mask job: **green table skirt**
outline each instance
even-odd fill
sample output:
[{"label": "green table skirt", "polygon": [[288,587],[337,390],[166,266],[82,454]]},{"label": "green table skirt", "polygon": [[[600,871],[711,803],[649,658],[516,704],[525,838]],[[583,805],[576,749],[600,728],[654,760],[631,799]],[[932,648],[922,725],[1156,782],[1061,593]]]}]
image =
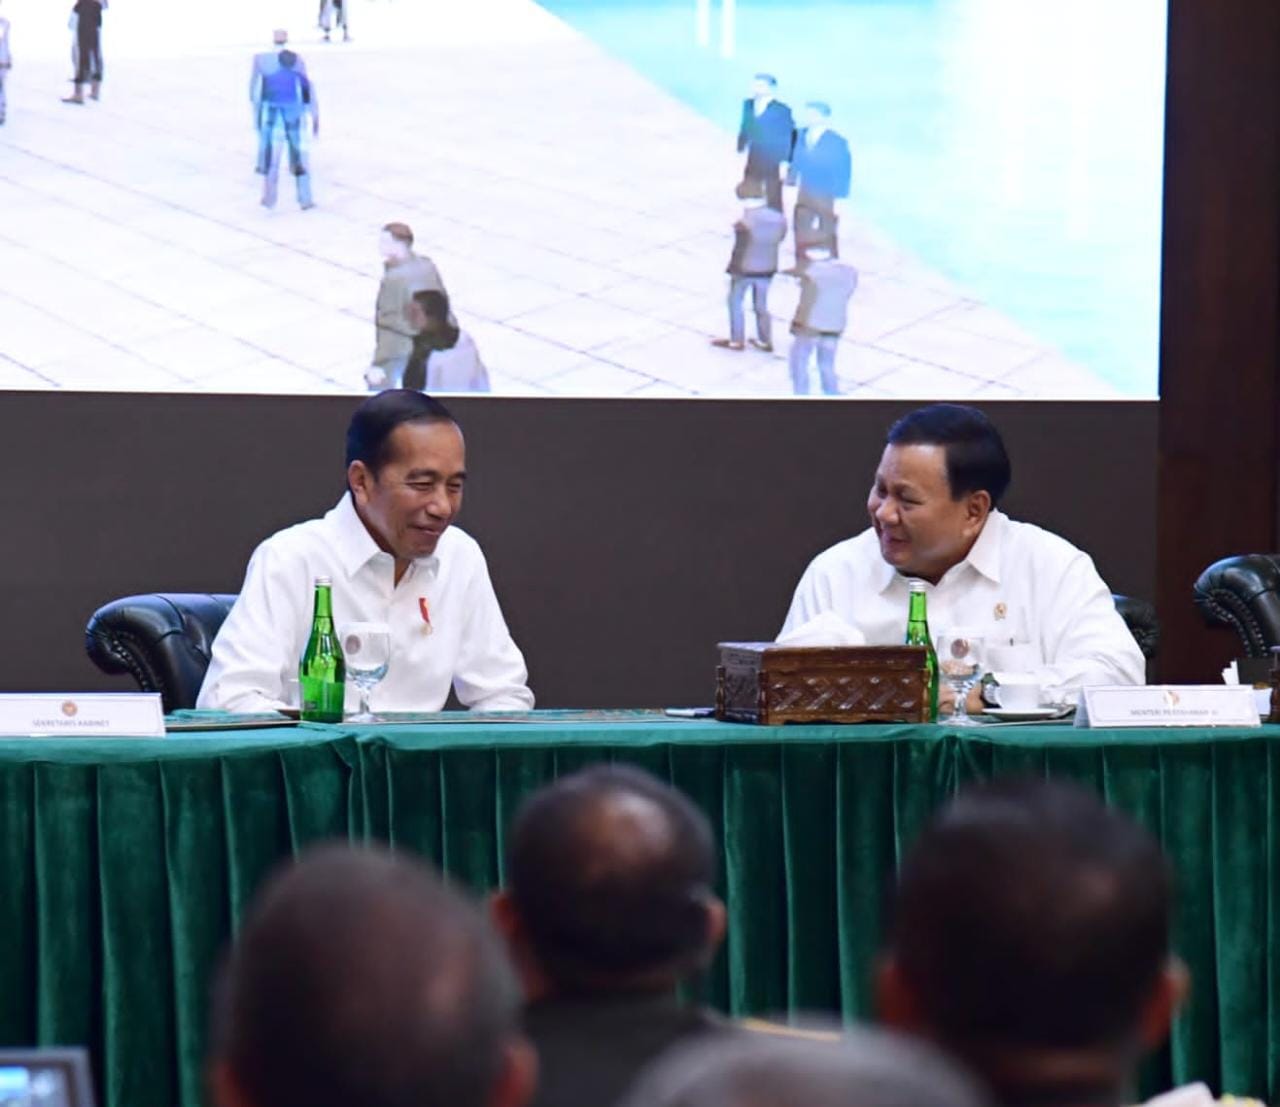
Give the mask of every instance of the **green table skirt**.
[{"label": "green table skirt", "polygon": [[176,736],[161,740],[3,740],[0,750],[0,1045],[89,1043],[107,1107],[191,1107],[203,1101],[202,1063],[212,968],[258,883],[275,863],[319,838],[382,839],[431,858],[453,877],[483,891],[501,882],[504,833],[521,798],[551,778],[595,761],[623,760],[639,764],[688,792],[714,822],[722,849],[721,889],[729,910],[728,940],[703,986],[708,1000],[735,1015],[821,1010],[865,1015],[870,1003],[868,969],[879,938],[884,891],[896,864],[929,813],[961,784],[976,777],[1011,773],[1078,777],[1152,828],[1174,859],[1181,891],[1175,943],[1193,973],[1193,993],[1166,1050],[1147,1067],[1148,1089],[1202,1078],[1217,1090],[1275,1098],[1280,1092],[1280,883],[1276,837],[1280,814],[1280,726],[1248,731],[1074,731],[1067,727],[996,728],[975,733],[921,726],[760,728],[662,718],[582,719],[558,715],[533,723],[451,723],[390,727],[324,727]]}]

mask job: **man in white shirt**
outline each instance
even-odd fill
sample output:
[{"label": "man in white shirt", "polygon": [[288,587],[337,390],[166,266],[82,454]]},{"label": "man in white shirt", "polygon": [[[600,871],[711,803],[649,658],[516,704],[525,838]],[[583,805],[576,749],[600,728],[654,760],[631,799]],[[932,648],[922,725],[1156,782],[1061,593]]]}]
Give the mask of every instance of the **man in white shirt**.
[{"label": "man in white shirt", "polygon": [[[354,413],[347,434],[347,494],[322,518],[295,525],[265,540],[252,556],[241,593],[215,641],[197,707],[257,712],[296,704],[295,680],[312,624],[314,578],[332,578],[334,617],[339,636],[351,621],[378,621],[390,627],[392,646],[389,670],[372,695],[374,709],[432,711],[444,707],[451,685],[463,705],[483,710],[529,710],[533,705],[525,663],[506,626],[478,543],[452,525],[461,507],[465,478],[465,448],[461,430],[443,405],[420,392],[392,389],[366,400]],[[355,707],[354,688],[348,687],[348,707]]]},{"label": "man in white shirt", "polygon": [[[905,634],[910,578],[925,580],[930,631],[935,635],[954,627],[983,628],[989,645],[1017,647],[1018,668],[1036,673],[1042,686],[1073,690],[1089,685],[1144,683],[1145,662],[1090,557],[1061,538],[1031,524],[1015,522],[996,509],[1011,480],[1011,465],[998,431],[982,412],[962,405],[936,404],[911,412],[892,426],[868,499],[871,528],[818,554],[801,578],[783,628],[784,634],[829,610],[861,630],[869,644],[902,643]],[[970,708],[981,710],[980,690],[973,690]]]}]

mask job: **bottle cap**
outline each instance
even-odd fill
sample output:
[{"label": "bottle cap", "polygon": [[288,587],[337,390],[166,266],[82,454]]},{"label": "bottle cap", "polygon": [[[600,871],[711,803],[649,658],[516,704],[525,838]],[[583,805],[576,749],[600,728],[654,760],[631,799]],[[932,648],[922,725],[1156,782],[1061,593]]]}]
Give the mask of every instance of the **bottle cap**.
[{"label": "bottle cap", "polygon": [[333,580],[328,576],[317,576],[314,582],[316,586],[331,586]]},{"label": "bottle cap", "polygon": [[916,578],[911,578],[908,581],[909,592],[926,592],[926,581]]}]

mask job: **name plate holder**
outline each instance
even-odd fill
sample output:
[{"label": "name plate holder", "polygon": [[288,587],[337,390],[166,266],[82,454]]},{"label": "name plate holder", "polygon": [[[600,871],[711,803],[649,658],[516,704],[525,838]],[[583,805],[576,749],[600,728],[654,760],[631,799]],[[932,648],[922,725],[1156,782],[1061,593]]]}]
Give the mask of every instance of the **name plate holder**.
[{"label": "name plate holder", "polygon": [[12,693],[0,695],[0,737],[58,737],[79,738],[116,737],[165,737],[162,701],[159,693]]},{"label": "name plate holder", "polygon": [[1225,685],[1168,685],[1087,687],[1083,690],[1075,719],[1075,726],[1088,728],[1165,727],[1257,727],[1261,725],[1252,689],[1246,686]]}]

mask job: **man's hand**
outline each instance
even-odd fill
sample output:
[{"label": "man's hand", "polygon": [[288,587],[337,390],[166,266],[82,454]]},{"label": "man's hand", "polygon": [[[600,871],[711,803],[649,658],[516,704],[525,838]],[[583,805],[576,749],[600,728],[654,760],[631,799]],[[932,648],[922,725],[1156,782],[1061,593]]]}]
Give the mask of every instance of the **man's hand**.
[{"label": "man's hand", "polygon": [[[945,715],[953,715],[955,711],[955,693],[950,684],[944,682],[939,686],[938,709],[940,719]],[[971,714],[980,714],[986,709],[982,699],[982,687],[979,683],[971,689],[966,698],[967,711]]]},{"label": "man's hand", "polygon": [[389,382],[386,370],[379,365],[371,365],[365,372],[364,377],[366,384],[370,391],[378,391],[387,387]]}]

